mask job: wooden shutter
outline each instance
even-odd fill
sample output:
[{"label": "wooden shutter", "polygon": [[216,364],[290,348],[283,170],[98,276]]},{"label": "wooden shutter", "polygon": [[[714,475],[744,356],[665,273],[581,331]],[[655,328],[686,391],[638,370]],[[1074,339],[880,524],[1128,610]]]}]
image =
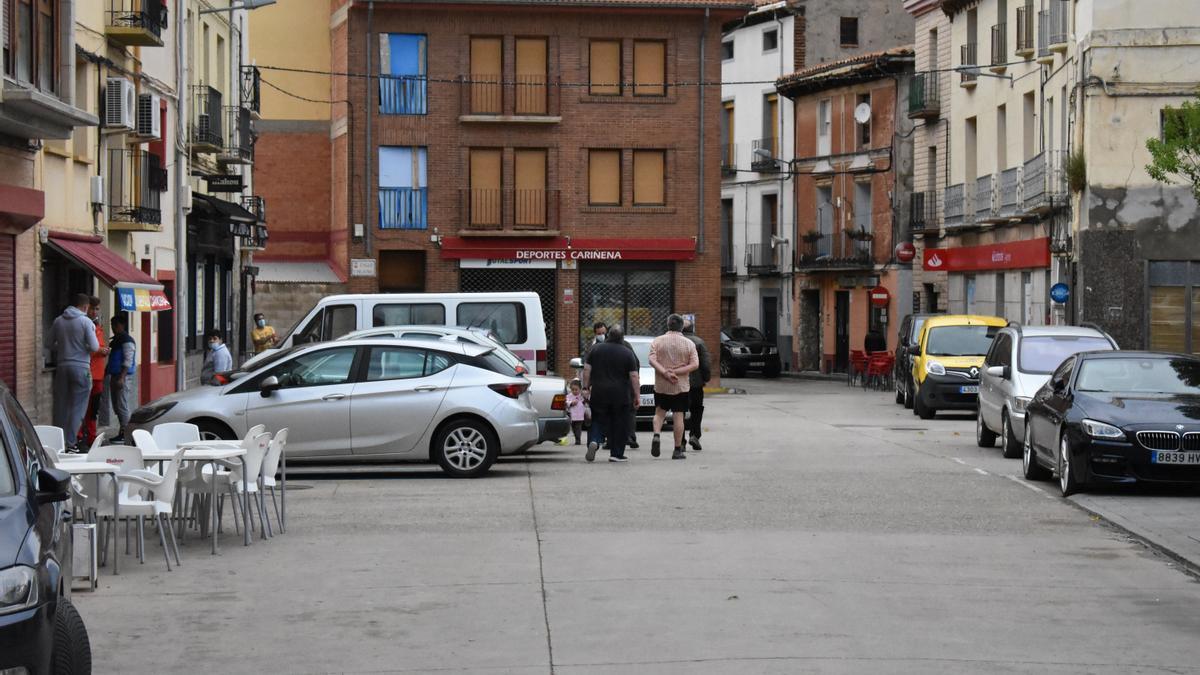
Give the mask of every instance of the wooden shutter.
[{"label": "wooden shutter", "polygon": [[772,157],[779,157],[778,139],[779,121],[779,103],[777,94],[768,94],[765,98],[764,123],[764,139],[771,139],[768,148]]},{"label": "wooden shutter", "polygon": [[471,112],[475,114],[501,114],[503,109],[502,82],[503,65],[502,60],[502,39],[498,37],[473,37],[470,42]]},{"label": "wooden shutter", "polygon": [[1169,287],[1161,286],[1150,288],[1150,333],[1149,346],[1151,350],[1179,353],[1186,352],[1186,326],[1185,322],[1186,302],[1186,287]]},{"label": "wooden shutter", "polygon": [[470,224],[478,226],[493,226],[497,227],[501,225],[501,179],[502,151],[498,149],[471,149],[470,154],[470,178],[471,202]]},{"label": "wooden shutter", "polygon": [[547,155],[544,149],[517,149],[515,153],[515,198],[516,226],[521,227],[534,227],[546,225],[546,167]]},{"label": "wooden shutter", "polygon": [[548,72],[547,63],[548,47],[546,38],[517,38],[516,43],[516,114],[541,115],[547,112],[547,90]]},{"label": "wooden shutter", "polygon": [[595,205],[619,205],[621,201],[621,150],[589,150],[589,203]]},{"label": "wooden shutter", "polygon": [[16,285],[15,262],[15,236],[6,234],[0,234],[0,378],[16,395],[16,322],[15,301]]},{"label": "wooden shutter", "polygon": [[634,205],[661,205],[665,203],[665,152],[658,150],[634,151]]},{"label": "wooden shutter", "polygon": [[591,40],[590,45],[590,82],[589,93],[593,95],[621,95],[621,44],[619,40]]},{"label": "wooden shutter", "polygon": [[659,41],[635,41],[634,46],[634,96],[664,96],[666,92],[666,43]]}]

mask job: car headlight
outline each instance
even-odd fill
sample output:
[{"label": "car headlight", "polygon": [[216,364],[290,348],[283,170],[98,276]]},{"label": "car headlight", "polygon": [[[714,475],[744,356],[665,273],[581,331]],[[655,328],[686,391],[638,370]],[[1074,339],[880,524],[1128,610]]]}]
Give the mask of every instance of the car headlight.
[{"label": "car headlight", "polygon": [[143,424],[154,421],[165,414],[177,405],[177,402],[172,401],[159,404],[141,407],[134,411],[130,417],[130,423]]},{"label": "car headlight", "polygon": [[1080,423],[1087,434],[1095,438],[1114,439],[1125,439],[1125,433],[1117,427],[1109,424],[1088,419],[1084,419]]},{"label": "car headlight", "polygon": [[1012,411],[1017,414],[1025,414],[1028,404],[1033,400],[1029,397],[1021,397],[1019,396],[1014,398],[1012,406]]},{"label": "car headlight", "polygon": [[0,570],[0,614],[5,614],[29,608],[37,605],[39,601],[39,588],[37,574],[34,568],[22,565]]},{"label": "car headlight", "polygon": [[770,354],[777,354],[779,350],[775,347],[769,347],[767,353]]},{"label": "car headlight", "polygon": [[944,376],[946,373],[945,367],[937,361],[928,361],[925,367],[926,373],[929,374],[939,376]]},{"label": "car headlight", "polygon": [[749,349],[744,347],[734,347],[730,350],[736,355],[745,355],[749,353]]}]

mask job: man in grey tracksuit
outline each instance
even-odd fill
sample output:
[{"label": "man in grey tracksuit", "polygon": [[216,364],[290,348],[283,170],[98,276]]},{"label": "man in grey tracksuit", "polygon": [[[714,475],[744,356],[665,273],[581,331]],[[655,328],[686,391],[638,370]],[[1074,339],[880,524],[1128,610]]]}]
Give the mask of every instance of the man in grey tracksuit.
[{"label": "man in grey tracksuit", "polygon": [[100,349],[93,322],[87,315],[90,299],[88,294],[76,294],[73,299],[73,306],[67,308],[53,323],[49,336],[56,369],[54,383],[54,424],[63,430],[65,439],[71,444],[76,443],[80,426],[85,415],[92,386],[91,363],[91,354]]}]

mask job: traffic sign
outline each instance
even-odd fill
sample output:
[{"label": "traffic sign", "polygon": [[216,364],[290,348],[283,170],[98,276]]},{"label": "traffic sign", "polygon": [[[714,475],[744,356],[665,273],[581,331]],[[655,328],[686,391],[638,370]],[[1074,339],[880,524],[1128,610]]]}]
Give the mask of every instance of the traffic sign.
[{"label": "traffic sign", "polygon": [[1052,301],[1059,304],[1064,304],[1068,301],[1070,294],[1069,287],[1064,283],[1055,283],[1050,290],[1050,296]]},{"label": "traffic sign", "polygon": [[890,301],[890,293],[886,287],[878,286],[869,290],[869,297],[871,305],[877,308],[886,308]]}]

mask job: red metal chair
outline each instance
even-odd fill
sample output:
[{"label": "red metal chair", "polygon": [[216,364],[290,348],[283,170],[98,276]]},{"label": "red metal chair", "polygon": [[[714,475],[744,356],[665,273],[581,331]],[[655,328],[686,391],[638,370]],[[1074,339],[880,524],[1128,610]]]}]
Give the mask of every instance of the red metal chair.
[{"label": "red metal chair", "polygon": [[888,352],[876,352],[869,354],[864,385],[877,389],[885,389],[890,386],[890,381],[895,361],[894,353]]},{"label": "red metal chair", "polygon": [[865,352],[857,350],[851,350],[848,371],[847,386],[853,385],[855,381],[861,378],[865,378],[868,364],[868,357]]}]

